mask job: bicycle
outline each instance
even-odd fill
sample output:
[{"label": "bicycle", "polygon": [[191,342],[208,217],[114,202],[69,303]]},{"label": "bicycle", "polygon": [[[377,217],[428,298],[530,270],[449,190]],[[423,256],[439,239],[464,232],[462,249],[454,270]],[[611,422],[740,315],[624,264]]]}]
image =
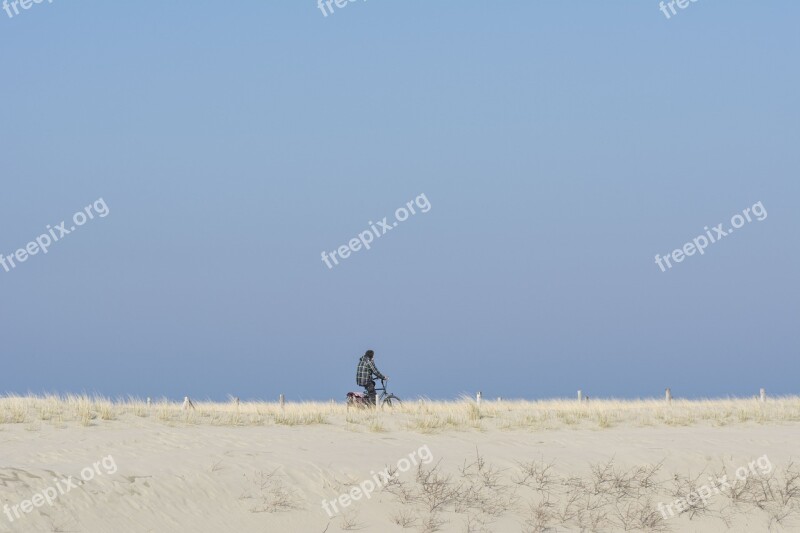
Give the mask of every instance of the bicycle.
[{"label": "bicycle", "polygon": [[[387,384],[388,380],[380,379],[382,387],[375,387],[376,392],[382,391],[380,395],[376,398],[376,404],[381,406],[381,408],[387,407],[387,406],[391,408],[402,405],[401,399],[387,390]],[[349,392],[347,395],[347,405],[348,409],[352,406],[362,408],[371,407],[373,406],[366,394],[355,392]]]}]

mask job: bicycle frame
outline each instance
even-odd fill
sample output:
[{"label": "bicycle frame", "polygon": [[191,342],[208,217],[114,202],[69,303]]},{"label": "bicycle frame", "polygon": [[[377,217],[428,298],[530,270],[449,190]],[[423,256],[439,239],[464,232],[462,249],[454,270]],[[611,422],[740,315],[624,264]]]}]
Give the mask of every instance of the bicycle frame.
[{"label": "bicycle frame", "polygon": [[[374,404],[368,400],[368,395],[354,403],[354,405],[369,406],[367,405],[382,406],[386,404],[391,406],[393,402],[401,403],[401,400],[396,396],[388,392],[387,387],[387,380],[381,379],[381,387],[375,387],[376,396]],[[381,390],[380,394],[376,393]]]}]

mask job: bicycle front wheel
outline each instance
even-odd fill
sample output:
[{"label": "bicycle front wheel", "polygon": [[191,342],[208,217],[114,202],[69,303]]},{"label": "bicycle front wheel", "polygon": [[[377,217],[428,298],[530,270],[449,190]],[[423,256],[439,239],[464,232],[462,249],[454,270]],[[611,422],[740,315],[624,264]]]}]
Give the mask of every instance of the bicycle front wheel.
[{"label": "bicycle front wheel", "polygon": [[398,407],[402,405],[402,401],[396,396],[391,394],[384,399],[382,403],[382,407],[387,407],[391,408]]}]

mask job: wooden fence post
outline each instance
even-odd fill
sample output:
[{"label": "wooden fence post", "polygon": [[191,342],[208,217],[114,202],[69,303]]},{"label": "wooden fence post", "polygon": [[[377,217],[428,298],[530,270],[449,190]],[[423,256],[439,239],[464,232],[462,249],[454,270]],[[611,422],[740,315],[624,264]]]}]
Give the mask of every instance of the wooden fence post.
[{"label": "wooden fence post", "polygon": [[583,400],[583,395],[582,390],[578,390],[577,393],[578,402],[581,403]]},{"label": "wooden fence post", "polygon": [[195,405],[194,407],[193,403],[188,396],[185,396],[182,408],[184,409],[182,410],[186,410],[190,409],[195,410]]},{"label": "wooden fence post", "polygon": [[284,409],[285,407],[285,399],[284,394],[280,394],[279,399],[279,401],[281,409]]},{"label": "wooden fence post", "polygon": [[766,401],[766,392],[764,388],[761,388],[760,391],[760,401],[763,403],[767,402]]},{"label": "wooden fence post", "polygon": [[671,389],[668,386],[665,391],[665,399],[667,403],[671,403],[672,399]]}]

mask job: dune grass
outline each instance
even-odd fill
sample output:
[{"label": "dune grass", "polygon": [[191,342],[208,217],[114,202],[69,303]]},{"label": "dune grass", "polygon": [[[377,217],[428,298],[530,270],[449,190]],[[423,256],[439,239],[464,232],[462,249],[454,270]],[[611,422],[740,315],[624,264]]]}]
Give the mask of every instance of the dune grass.
[{"label": "dune grass", "polygon": [[336,424],[352,431],[378,432],[409,431],[436,433],[445,431],[518,430],[550,430],[575,428],[605,430],[620,426],[649,427],[677,427],[701,425],[720,426],[743,424],[791,423],[800,421],[800,397],[775,397],[762,403],[756,399],[740,399],[674,400],[670,403],[653,399],[631,400],[594,400],[582,402],[561,399],[533,401],[513,400],[483,401],[480,406],[468,397],[453,401],[418,400],[405,402],[402,406],[384,409],[350,409],[342,402],[288,402],[282,407],[279,403],[258,401],[226,402],[194,401],[193,407],[183,408],[183,402],[160,399],[150,402],[132,397],[113,400],[99,396],[73,395],[17,396],[0,396],[0,428],[5,424],[25,424],[35,429],[47,424],[58,427],[75,424],[87,427],[148,419],[169,425],[266,426],[307,426],[323,424]]}]

